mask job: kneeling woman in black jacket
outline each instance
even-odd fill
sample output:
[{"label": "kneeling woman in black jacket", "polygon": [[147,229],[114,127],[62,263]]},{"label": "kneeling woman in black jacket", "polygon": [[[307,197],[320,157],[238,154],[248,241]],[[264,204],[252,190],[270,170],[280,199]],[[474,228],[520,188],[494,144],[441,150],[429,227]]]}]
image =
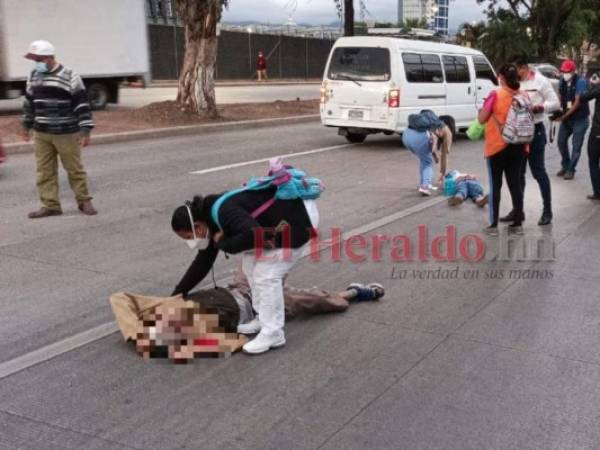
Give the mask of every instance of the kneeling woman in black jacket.
[{"label": "kneeling woman in black jacket", "polygon": [[201,282],[211,269],[220,250],[231,254],[242,253],[242,269],[248,280],[252,291],[253,307],[258,317],[248,324],[240,325],[238,332],[246,334],[259,333],[253,340],[244,345],[243,350],[247,353],[257,354],[285,345],[284,317],[283,279],[301,256],[311,237],[311,230],[318,228],[319,214],[314,200],[276,200],[265,209],[266,205],[274,199],[276,188],[243,191],[226,199],[218,210],[218,219],[222,232],[211,216],[211,210],[220,195],[196,196],[193,201],[177,208],[172,216],[172,228],[177,235],[186,240],[191,249],[199,249],[198,254],[173,293],[185,295]]}]

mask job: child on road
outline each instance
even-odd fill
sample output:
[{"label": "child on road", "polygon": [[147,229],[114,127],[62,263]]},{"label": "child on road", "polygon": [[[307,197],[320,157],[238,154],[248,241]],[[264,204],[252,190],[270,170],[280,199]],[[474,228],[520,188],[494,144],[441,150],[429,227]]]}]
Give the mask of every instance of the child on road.
[{"label": "child on road", "polygon": [[456,170],[453,170],[446,176],[454,180],[455,186],[455,193],[448,200],[449,206],[458,206],[468,199],[472,199],[475,204],[481,208],[482,208],[488,203],[488,196],[484,193],[484,189],[482,185],[474,175],[461,173]]}]

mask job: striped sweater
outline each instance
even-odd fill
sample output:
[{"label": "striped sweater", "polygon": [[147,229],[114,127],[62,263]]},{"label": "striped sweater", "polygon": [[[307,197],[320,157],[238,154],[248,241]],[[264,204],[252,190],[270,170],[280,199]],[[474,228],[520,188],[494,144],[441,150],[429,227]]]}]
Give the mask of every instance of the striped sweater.
[{"label": "striped sweater", "polygon": [[81,132],[88,135],[94,126],[90,106],[84,84],[80,76],[72,70],[59,64],[52,72],[42,73],[35,71],[31,73],[27,82],[24,106],[23,126],[27,129],[53,134],[65,134]]}]

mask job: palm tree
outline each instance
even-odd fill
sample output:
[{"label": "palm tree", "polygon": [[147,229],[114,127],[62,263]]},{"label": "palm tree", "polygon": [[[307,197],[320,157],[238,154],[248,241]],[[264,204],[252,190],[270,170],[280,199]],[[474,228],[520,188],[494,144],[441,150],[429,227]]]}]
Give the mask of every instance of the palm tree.
[{"label": "palm tree", "polygon": [[409,31],[410,29],[417,28],[427,28],[427,23],[426,19],[423,18],[417,19],[416,18],[412,19],[408,18],[410,19],[405,19],[401,25],[400,23],[400,28],[405,31]]},{"label": "palm tree", "polygon": [[485,31],[478,40],[479,47],[496,66],[509,61],[515,55],[523,54],[532,55],[536,54],[536,48],[535,44],[529,36],[528,31],[521,23],[515,20],[505,20],[503,21],[495,20],[490,22]]},{"label": "palm tree", "polygon": [[457,36],[457,43],[464,46],[471,47],[478,47],[479,41],[485,32],[487,27],[484,21],[480,21],[482,22],[463,23],[459,28]]},{"label": "palm tree", "polygon": [[218,43],[217,34],[217,26],[221,19],[223,8],[227,6],[228,0],[177,0],[177,12],[184,25],[185,31],[185,52],[183,65],[179,80],[177,102],[185,109],[199,113],[206,113],[213,118],[218,115],[216,106],[214,77]]}]

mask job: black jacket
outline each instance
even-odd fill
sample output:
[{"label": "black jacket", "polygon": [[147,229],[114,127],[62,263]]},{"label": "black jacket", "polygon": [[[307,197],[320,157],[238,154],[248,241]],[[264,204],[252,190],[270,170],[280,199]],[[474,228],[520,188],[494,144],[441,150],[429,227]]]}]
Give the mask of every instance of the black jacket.
[{"label": "black jacket", "polygon": [[[255,234],[260,231],[264,237],[262,247],[267,249],[278,248],[300,248],[310,240],[312,227],[308,214],[301,199],[291,200],[276,200],[274,204],[255,220],[250,214],[274,196],[276,188],[256,191],[245,191],[235,195],[226,200],[219,209],[219,219],[225,236],[216,244],[211,240],[208,248],[199,251],[196,257],[175,289],[172,295],[182,294],[187,295],[196,285],[202,281],[211,269],[220,250],[230,254],[234,254],[255,249]],[[212,235],[218,231],[218,227],[210,216],[210,209],[219,196],[207,196],[205,203],[206,214],[208,218],[208,225]],[[289,226],[287,234],[274,230],[285,225]]]},{"label": "black jacket", "polygon": [[592,123],[591,134],[595,136],[600,136],[600,108],[598,102],[600,98],[600,83],[593,85],[584,93],[580,96],[580,101],[590,101],[596,99],[595,113],[594,114]]}]

